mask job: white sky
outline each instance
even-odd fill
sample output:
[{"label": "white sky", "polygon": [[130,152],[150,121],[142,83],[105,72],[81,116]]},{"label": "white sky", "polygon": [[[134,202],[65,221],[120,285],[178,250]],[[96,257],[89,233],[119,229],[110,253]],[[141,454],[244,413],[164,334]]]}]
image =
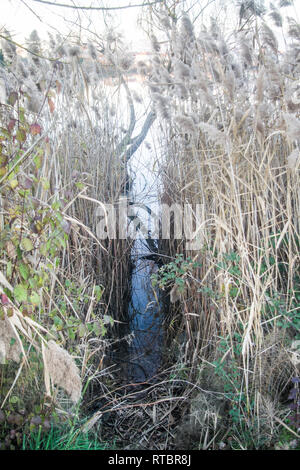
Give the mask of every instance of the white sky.
[{"label": "white sky", "polygon": [[[1,0],[1,13],[2,17],[0,26],[5,26],[11,33],[16,41],[23,43],[25,38],[29,36],[32,30],[36,29],[42,39],[47,39],[47,30],[53,33],[57,31],[65,35],[75,29],[74,24],[81,24],[83,28],[93,30],[101,35],[104,31],[104,15],[109,25],[113,23],[117,31],[123,33],[127,43],[135,51],[149,49],[145,34],[137,25],[137,20],[142,8],[132,8],[104,13],[100,11],[86,12],[80,12],[67,8],[44,5],[32,0]],[[142,0],[73,0],[51,0],[58,3],[73,4],[84,6],[122,6],[142,3]],[[231,14],[230,10],[234,0],[216,0],[205,10],[220,21],[230,22]],[[299,21],[300,15],[300,0],[294,0],[294,6],[282,9],[283,16],[289,15]],[[210,0],[187,0],[184,8],[188,8],[189,4],[194,5],[193,10],[195,16]],[[266,0],[266,4],[271,3]],[[278,29],[279,37],[281,34]]]},{"label": "white sky", "polygon": [[[113,23],[118,32],[122,32],[128,41],[137,44],[138,49],[142,49],[145,45],[145,35],[137,26],[137,19],[142,8],[130,8],[125,10],[105,12],[97,11],[89,12],[81,11],[79,17],[79,12],[71,9],[41,4],[32,0],[1,0],[1,26],[5,26],[11,33],[15,40],[23,42],[26,37],[28,37],[32,30],[36,29],[42,39],[47,39],[47,31],[54,33],[59,32],[66,35],[71,31],[75,31],[75,25],[81,23],[82,27],[98,32],[100,37],[104,30],[104,16],[106,17],[108,24]],[[138,4],[143,2],[139,0],[77,0],[74,3],[70,0],[60,0],[56,3],[75,4],[81,6],[122,6],[130,4]]]}]

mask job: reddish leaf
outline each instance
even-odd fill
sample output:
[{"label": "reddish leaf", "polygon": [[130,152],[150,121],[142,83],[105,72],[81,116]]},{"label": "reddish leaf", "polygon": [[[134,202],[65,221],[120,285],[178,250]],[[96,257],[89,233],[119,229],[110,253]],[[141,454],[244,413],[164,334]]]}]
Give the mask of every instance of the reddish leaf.
[{"label": "reddish leaf", "polygon": [[70,234],[71,228],[71,224],[67,221],[65,219],[62,221],[62,225],[61,223],[63,231],[67,234]]},{"label": "reddish leaf", "polygon": [[61,91],[61,84],[57,79],[56,81],[57,93],[59,94]]},{"label": "reddish leaf", "polygon": [[10,133],[13,129],[15,125],[16,121],[15,119],[11,119],[8,125],[8,130]]},{"label": "reddish leaf", "polygon": [[30,126],[30,132],[32,136],[36,135],[41,134],[41,126],[39,124],[35,123]]},{"label": "reddish leaf", "polygon": [[23,182],[22,180],[22,185],[24,189],[29,189],[31,188],[33,184],[33,180],[26,175],[24,178]]},{"label": "reddish leaf", "polygon": [[1,297],[2,304],[5,305],[9,304],[9,300],[6,294],[2,294]]},{"label": "reddish leaf", "polygon": [[52,113],[54,112],[55,108],[54,102],[48,97],[48,103],[51,114]]},{"label": "reddish leaf", "polygon": [[8,162],[8,156],[4,154],[0,154],[0,165],[1,167],[6,165]]}]

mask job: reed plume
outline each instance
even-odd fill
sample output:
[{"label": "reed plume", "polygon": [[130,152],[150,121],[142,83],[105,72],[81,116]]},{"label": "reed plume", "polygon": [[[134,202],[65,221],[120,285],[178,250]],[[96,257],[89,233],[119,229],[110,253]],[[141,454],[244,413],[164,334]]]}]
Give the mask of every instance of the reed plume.
[{"label": "reed plume", "polygon": [[52,383],[62,388],[67,392],[74,403],[78,402],[81,396],[81,381],[78,368],[77,367],[74,360],[65,349],[61,348],[54,340],[50,340],[45,349],[45,362]]}]

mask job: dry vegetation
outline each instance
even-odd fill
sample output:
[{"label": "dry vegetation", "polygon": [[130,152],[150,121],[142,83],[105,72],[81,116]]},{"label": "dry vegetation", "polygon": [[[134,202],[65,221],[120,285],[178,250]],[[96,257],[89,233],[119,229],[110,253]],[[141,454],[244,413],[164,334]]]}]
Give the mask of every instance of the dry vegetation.
[{"label": "dry vegetation", "polygon": [[[299,302],[300,298],[299,239],[300,192],[299,185],[300,94],[299,89],[300,25],[292,18],[284,18],[284,2],[265,13],[254,8],[254,1],[239,9],[239,26],[233,32],[211,20],[210,25],[185,14],[170,1],[150,9],[153,55],[150,63],[136,63],[149,89],[150,98],[159,120],[161,156],[159,161],[163,188],[161,202],[201,205],[201,220],[194,220],[201,249],[188,252],[186,239],[161,241],[161,249],[174,259],[152,281],[171,292],[171,308],[166,314],[166,360],[161,372],[144,386],[116,385],[116,376],[105,359],[106,352],[115,339],[113,322],[124,318],[130,251],[130,241],[99,241],[96,236],[95,208],[99,201],[115,204],[127,190],[127,168],[135,122],[133,97],[123,75],[132,65],[132,58],[112,32],[85,48],[56,36],[44,49],[35,32],[26,44],[31,53],[16,54],[16,46],[7,31],[0,31],[5,64],[0,68],[1,114],[0,144],[1,252],[0,284],[2,305],[0,314],[1,400],[0,424],[5,428],[6,446],[19,446],[24,424],[36,425],[36,414],[46,429],[54,415],[77,417],[78,408],[72,408],[68,396],[84,410],[99,408],[81,430],[98,429],[99,438],[112,441],[114,436],[125,448],[156,449],[257,449],[299,446]],[[104,51],[117,79],[116,87],[107,87],[96,59],[98,50]],[[115,105],[121,89],[125,91],[129,112],[129,126]],[[279,46],[276,34],[284,26],[285,46]],[[6,436],[9,415],[15,434]],[[149,125],[155,120],[150,111]]]},{"label": "dry vegetation", "polygon": [[[105,70],[100,68],[92,44],[88,49],[66,42],[62,37],[50,38],[49,44],[42,44],[36,32],[32,33],[26,46],[30,53],[17,47],[7,31],[1,32],[4,63],[1,69],[1,177],[1,309],[0,332],[1,368],[1,404],[7,419],[16,420],[19,424],[12,437],[8,434],[6,445],[20,445],[20,430],[37,416],[48,425],[53,412],[63,416],[69,409],[74,414],[67,396],[75,403],[79,402],[83,388],[86,405],[95,388],[101,393],[103,381],[98,378],[107,375],[103,361],[108,343],[113,342],[112,329],[115,320],[122,316],[128,278],[130,242],[99,241],[96,235],[96,211],[98,202],[115,203],[126,188],[127,172],[122,155],[124,145],[121,127],[126,124],[114,106],[120,92],[121,75],[115,67],[116,85],[114,89],[105,82]],[[10,360],[19,363],[16,369]],[[64,390],[68,395],[59,395]],[[117,151],[118,144],[122,151]]]},{"label": "dry vegetation", "polygon": [[[240,437],[233,433],[236,447],[256,448],[270,445],[277,432],[276,422],[287,412],[281,406],[287,400],[292,378],[299,376],[299,363],[292,354],[291,344],[299,348],[299,310],[299,217],[300,213],[299,184],[299,68],[300,34],[299,24],[292,18],[282,18],[280,11],[273,6],[270,15],[285,23],[285,46],[280,48],[267,16],[250,10],[240,13],[240,28],[233,33],[212,20],[210,25],[193,24],[185,13],[176,23],[161,12],[157,14],[158,37],[149,77],[150,92],[161,120],[162,135],[161,140],[166,155],[163,165],[164,191],[160,198],[182,205],[191,203],[195,216],[195,239],[199,238],[201,249],[186,252],[186,240],[167,243],[173,256],[182,253],[191,257],[191,262],[181,272],[177,262],[175,282],[165,266],[155,282],[170,288],[174,301],[173,320],[177,337],[180,331],[182,348],[178,359],[189,380],[210,391],[206,394],[200,393],[191,404],[191,418],[181,434],[187,439],[187,428],[191,429],[192,441],[202,449],[220,438],[221,423],[229,413],[232,429],[239,429]],[[223,393],[223,403],[228,409],[226,414],[219,414],[219,404],[209,399],[212,391]],[[203,431],[204,421],[213,433],[209,440]],[[196,203],[201,207],[200,214],[196,215]],[[201,266],[195,267],[192,261],[198,261]],[[169,332],[172,340],[176,333]]]}]

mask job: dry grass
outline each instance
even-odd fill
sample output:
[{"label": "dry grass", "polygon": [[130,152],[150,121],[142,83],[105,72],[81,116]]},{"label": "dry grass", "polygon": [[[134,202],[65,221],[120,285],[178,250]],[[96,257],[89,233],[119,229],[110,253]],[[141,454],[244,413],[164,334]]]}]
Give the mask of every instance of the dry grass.
[{"label": "dry grass", "polygon": [[[110,343],[105,335],[111,314],[115,320],[124,320],[124,302],[129,274],[130,242],[97,241],[95,211],[99,200],[116,205],[127,188],[127,158],[135,124],[133,97],[121,74],[131,67],[132,56],[118,47],[116,37],[99,38],[84,51],[78,41],[68,43],[63,37],[50,38],[50,45],[43,49],[36,34],[31,35],[28,46],[34,53],[21,60],[7,32],[2,31],[3,47],[7,67],[0,70],[1,125],[5,130],[1,142],[10,162],[1,159],[0,191],[1,207],[1,289],[4,316],[0,321],[0,352],[2,357],[16,359],[21,349],[23,358],[8,387],[3,371],[0,383],[5,384],[4,406],[13,392],[29,396],[25,386],[22,392],[17,388],[18,380],[33,354],[44,352],[46,382],[40,393],[50,392],[50,380],[78,401],[82,384],[88,385],[88,401],[106,403],[87,423],[88,428],[106,417],[115,432],[128,447],[164,449],[173,448],[252,448],[270,447],[277,438],[279,426],[289,413],[282,405],[292,376],[299,375],[299,366],[290,342],[299,337],[299,259],[300,205],[299,178],[300,98],[298,90],[300,37],[298,24],[292,18],[284,21],[288,27],[285,50],[279,50],[277,37],[258,11],[239,16],[246,24],[233,34],[212,21],[210,26],[193,24],[186,14],[176,23],[169,15],[170,11],[161,5],[151,11],[153,22],[157,13],[158,28],[165,33],[163,38],[152,37],[154,56],[151,64],[139,63],[138,68],[146,78],[152,102],[160,120],[160,142],[165,157],[159,162],[163,185],[162,202],[201,205],[203,218],[199,232],[202,248],[188,253],[185,239],[160,242],[164,252],[172,256],[182,252],[202,264],[184,273],[185,292],[172,291],[173,306],[166,319],[168,345],[177,344],[166,361],[175,361],[171,368],[137,391],[112,390],[110,371],[105,369],[105,352]],[[15,287],[27,281],[27,269],[38,274],[39,303],[33,296],[33,307],[22,301],[22,292],[15,293]],[[109,71],[101,69],[95,57],[104,44],[116,87],[107,86]],[[59,244],[53,252],[41,249],[55,232]],[[130,116],[117,107],[124,88]],[[278,26],[283,22],[279,12],[274,8],[271,16]],[[62,377],[62,371],[68,369],[75,381]],[[27,137],[13,138],[20,126]],[[23,188],[30,191],[24,204]],[[39,376],[41,371],[31,367],[31,372]],[[22,351],[23,343],[30,343],[30,348]],[[61,408],[66,404],[58,392]],[[89,54],[89,60],[82,62],[83,54]],[[39,225],[45,217],[46,221],[42,231]],[[58,375],[56,365],[64,363]],[[100,284],[105,294],[98,294]]]},{"label": "dry grass", "polygon": [[[191,252],[186,251],[186,241],[169,243],[170,254],[182,253],[199,261],[202,266],[185,276],[186,289],[173,313],[178,329],[184,328],[186,346],[184,358],[190,365],[190,377],[197,380],[199,365],[210,363],[218,373],[225,373],[221,387],[227,386],[243,402],[247,403],[248,417],[242,412],[244,422],[259,415],[260,396],[269,397],[276,407],[285,396],[292,376],[299,375],[299,370],[291,362],[290,343],[299,336],[299,324],[296,319],[299,311],[299,238],[300,231],[299,166],[299,66],[297,58],[300,41],[296,21],[292,21],[285,48],[279,52],[278,43],[272,30],[262,17],[253,19],[252,27],[231,33],[212,22],[211,28],[196,23],[186,44],[185,17],[173,24],[161,40],[165,48],[158,60],[154,60],[149,78],[150,90],[162,123],[161,143],[165,146],[165,159],[161,166],[163,172],[164,190],[161,199],[172,203],[201,205],[203,218],[195,221],[202,248]],[[168,103],[168,118],[159,104]],[[284,335],[283,322],[288,328]]]}]

